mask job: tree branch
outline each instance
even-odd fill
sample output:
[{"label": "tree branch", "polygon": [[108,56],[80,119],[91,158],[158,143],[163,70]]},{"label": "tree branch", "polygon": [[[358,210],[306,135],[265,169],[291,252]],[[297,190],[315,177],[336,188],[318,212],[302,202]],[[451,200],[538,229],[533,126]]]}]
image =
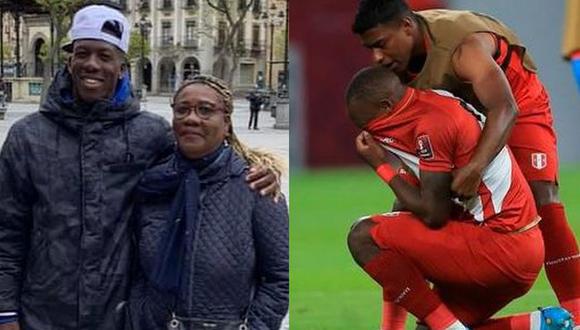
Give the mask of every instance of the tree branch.
[{"label": "tree branch", "polygon": [[239,62],[240,50],[237,43],[238,38],[236,38],[240,32],[242,24],[243,25],[248,13],[254,5],[255,0],[250,0],[245,3],[243,7],[235,6],[237,1],[227,0],[205,0],[209,7],[215,10],[217,14],[221,16],[219,19],[225,21],[224,42],[217,45],[217,55],[214,64],[214,69],[218,68],[216,73],[231,84],[235,72]]}]

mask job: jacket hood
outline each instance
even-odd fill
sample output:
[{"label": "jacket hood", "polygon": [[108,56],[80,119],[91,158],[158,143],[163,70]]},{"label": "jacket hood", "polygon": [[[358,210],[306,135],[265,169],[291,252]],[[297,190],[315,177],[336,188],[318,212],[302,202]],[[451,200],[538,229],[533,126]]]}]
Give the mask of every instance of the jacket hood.
[{"label": "jacket hood", "polygon": [[55,76],[49,88],[46,98],[40,107],[40,112],[45,115],[58,122],[76,130],[80,124],[87,122],[92,122],[96,121],[105,122],[111,122],[124,121],[138,114],[140,110],[139,100],[133,96],[129,77],[126,72],[117,85],[114,96],[110,99],[101,101],[91,104],[86,104],[78,102],[74,99],[72,85],[72,77],[66,68],[62,68]]}]

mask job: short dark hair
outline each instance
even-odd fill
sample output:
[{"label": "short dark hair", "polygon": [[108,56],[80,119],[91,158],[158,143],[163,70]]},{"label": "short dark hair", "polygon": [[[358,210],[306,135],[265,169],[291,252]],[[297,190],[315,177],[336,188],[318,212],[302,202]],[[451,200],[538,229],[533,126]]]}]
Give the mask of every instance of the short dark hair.
[{"label": "short dark hair", "polygon": [[399,89],[403,85],[395,73],[385,66],[379,65],[374,65],[363,68],[354,75],[348,86],[345,94],[349,118],[359,127],[363,127],[370,120],[380,113],[378,106],[374,109],[367,109],[362,112],[358,109],[352,107],[356,102],[363,101],[373,104],[377,104],[389,95]]},{"label": "short dark hair", "polygon": [[378,64],[380,65],[374,65],[363,68],[356,73],[351,80],[347,88],[345,97],[347,104],[363,99],[373,103],[381,100],[386,94],[390,87],[394,83],[401,84],[399,79],[388,67]]},{"label": "short dark hair", "polygon": [[407,14],[411,13],[411,11],[405,0],[360,0],[358,6],[354,22],[352,26],[352,32],[359,35],[364,33],[368,30],[375,27],[380,24],[386,24],[402,17]]}]

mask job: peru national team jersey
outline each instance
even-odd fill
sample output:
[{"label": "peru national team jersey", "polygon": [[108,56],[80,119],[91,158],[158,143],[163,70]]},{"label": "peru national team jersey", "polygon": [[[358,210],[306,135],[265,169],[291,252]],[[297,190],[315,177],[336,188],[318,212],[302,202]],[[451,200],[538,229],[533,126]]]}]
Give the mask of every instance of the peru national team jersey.
[{"label": "peru national team jersey", "polygon": [[498,50],[495,58],[496,62],[503,70],[510,86],[519,110],[519,114],[517,119],[517,123],[522,123],[543,124],[548,123],[552,124],[553,120],[550,108],[549,98],[547,93],[537,74],[529,71],[523,66],[522,54],[515,48],[511,48],[505,39],[496,36]]},{"label": "peru national team jersey", "polygon": [[[463,101],[444,91],[422,91],[407,87],[405,95],[401,100],[389,113],[370,122],[365,129],[377,139],[388,150],[398,155],[420,180],[420,171],[441,172],[451,172],[466,165],[474,151],[480,136],[485,117]],[[536,219],[537,213],[530,189],[508,148],[504,147],[484,171],[482,182],[478,190],[478,195],[466,201],[454,200],[468,211],[476,222],[484,224],[497,231],[512,231],[520,229]]]}]

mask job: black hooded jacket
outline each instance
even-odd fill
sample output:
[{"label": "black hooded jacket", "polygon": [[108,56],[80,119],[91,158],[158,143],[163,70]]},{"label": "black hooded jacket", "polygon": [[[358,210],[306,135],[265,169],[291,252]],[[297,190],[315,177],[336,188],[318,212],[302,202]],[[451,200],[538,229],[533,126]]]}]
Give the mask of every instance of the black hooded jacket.
[{"label": "black hooded jacket", "polygon": [[168,123],[159,116],[140,110],[138,101],[128,93],[115,103],[108,101],[99,102],[91,106],[77,104],[73,101],[70,75],[62,69],[51,84],[47,98],[38,111],[14,123],[0,152],[0,311],[18,311],[22,329],[48,330],[53,329],[116,329],[123,321],[118,317],[123,313],[115,311],[127,297],[131,251],[130,218],[133,207],[132,193],[144,170],[173,150],[172,134]]}]

